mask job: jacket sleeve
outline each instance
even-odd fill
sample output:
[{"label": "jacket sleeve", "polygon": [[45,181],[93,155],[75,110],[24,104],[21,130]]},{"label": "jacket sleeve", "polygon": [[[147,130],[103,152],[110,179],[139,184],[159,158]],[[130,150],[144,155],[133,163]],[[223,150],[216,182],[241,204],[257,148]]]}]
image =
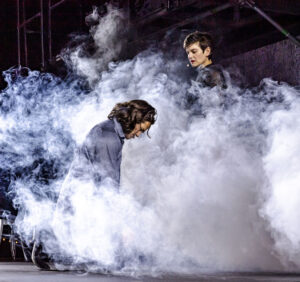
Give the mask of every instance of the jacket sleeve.
[{"label": "jacket sleeve", "polygon": [[94,136],[90,137],[87,143],[84,148],[86,157],[89,160],[91,172],[94,180],[97,185],[104,184],[112,185],[118,187],[120,182],[120,162],[121,154],[118,142],[115,138],[109,134],[104,134],[103,132],[99,132]]}]

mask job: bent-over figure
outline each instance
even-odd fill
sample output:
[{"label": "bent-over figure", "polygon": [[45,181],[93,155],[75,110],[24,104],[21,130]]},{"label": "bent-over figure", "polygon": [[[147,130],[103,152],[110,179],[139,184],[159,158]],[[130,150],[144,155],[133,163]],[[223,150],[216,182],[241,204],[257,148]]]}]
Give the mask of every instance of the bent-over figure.
[{"label": "bent-over figure", "polygon": [[[131,139],[139,136],[144,132],[150,129],[151,125],[155,123],[156,115],[156,109],[144,100],[132,100],[132,101],[116,104],[108,116],[108,120],[102,122],[96,125],[91,129],[83,143],[77,151],[75,157],[68,174],[62,186],[56,208],[53,224],[54,228],[60,228],[60,234],[65,234],[66,239],[70,233],[70,221],[74,213],[74,208],[76,208],[72,202],[72,196],[76,193],[77,189],[84,189],[91,184],[99,190],[103,187],[111,189],[119,190],[120,178],[120,169],[122,157],[122,148],[125,139]],[[49,258],[45,253],[48,249],[44,247],[43,236],[37,239],[34,247],[32,255],[33,262],[39,267],[45,269],[50,269],[54,260]],[[60,246],[52,246],[51,252],[60,252]],[[66,262],[64,256],[68,257],[68,254],[62,254],[62,263]],[[47,237],[56,236],[48,233]]]}]

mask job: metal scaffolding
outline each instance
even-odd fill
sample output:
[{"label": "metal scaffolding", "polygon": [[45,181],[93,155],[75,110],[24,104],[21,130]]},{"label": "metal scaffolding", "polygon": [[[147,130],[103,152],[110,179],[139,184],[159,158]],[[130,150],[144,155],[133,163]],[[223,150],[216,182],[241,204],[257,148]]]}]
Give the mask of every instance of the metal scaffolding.
[{"label": "metal scaffolding", "polygon": [[[28,65],[28,48],[27,33],[28,35],[27,25],[36,19],[40,18],[40,28],[41,52],[41,68],[45,70],[46,61],[51,61],[52,57],[52,33],[51,24],[52,14],[53,10],[68,0],[61,0],[53,4],[53,0],[40,0],[40,11],[31,17],[27,19],[26,16],[26,0],[15,0],[17,1],[17,37],[18,59],[18,68],[21,68],[22,64],[27,67]],[[45,49],[45,30],[47,30],[48,37],[47,35],[48,54],[46,54]],[[23,44],[23,48],[21,48],[21,31],[23,31]],[[22,58],[21,49],[25,50],[24,51],[24,61]],[[47,27],[45,24],[45,16],[48,16]],[[21,11],[21,1],[22,1],[22,14]],[[22,15],[22,21],[21,18],[21,13]]]}]

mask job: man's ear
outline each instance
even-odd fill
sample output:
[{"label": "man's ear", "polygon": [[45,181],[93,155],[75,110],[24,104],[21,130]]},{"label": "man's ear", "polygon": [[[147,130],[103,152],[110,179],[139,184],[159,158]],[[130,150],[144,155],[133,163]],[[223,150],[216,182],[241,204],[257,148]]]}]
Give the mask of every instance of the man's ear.
[{"label": "man's ear", "polygon": [[204,54],[207,58],[210,54],[211,56],[211,49],[212,48],[208,47],[204,50]]}]

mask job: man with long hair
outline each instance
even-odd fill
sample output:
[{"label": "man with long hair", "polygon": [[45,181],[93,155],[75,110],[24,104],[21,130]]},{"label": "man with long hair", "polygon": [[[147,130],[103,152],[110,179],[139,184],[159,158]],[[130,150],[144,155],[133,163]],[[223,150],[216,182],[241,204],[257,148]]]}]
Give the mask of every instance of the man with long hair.
[{"label": "man with long hair", "polygon": [[[84,189],[85,185],[92,184],[96,186],[96,190],[101,188],[101,186],[110,189],[110,188],[118,190],[120,182],[120,169],[124,139],[131,139],[139,136],[144,132],[149,130],[151,125],[155,123],[156,115],[156,109],[144,100],[133,100],[126,102],[116,104],[108,116],[108,120],[102,122],[96,125],[91,129],[83,143],[76,153],[75,157],[68,174],[61,189],[54,216],[54,226],[60,226],[61,232],[67,236],[70,235],[68,218],[72,217],[74,213],[74,207],[71,200],[77,189]],[[50,233],[43,237],[41,231],[39,237],[35,242],[32,255],[32,260],[39,268],[46,269],[51,269],[53,260],[45,253],[43,246],[43,241],[53,237]],[[51,251],[60,252],[59,246],[54,246]],[[62,261],[63,265],[66,262]]]},{"label": "man with long hair", "polygon": [[83,144],[79,149],[72,164],[69,177],[90,180],[92,179],[97,186],[107,184],[118,188],[120,181],[120,168],[124,139],[131,139],[139,136],[144,132],[149,130],[151,125],[155,123],[156,110],[144,100],[132,100],[132,101],[116,104],[108,116],[108,120],[100,123],[93,127],[87,136]]}]

